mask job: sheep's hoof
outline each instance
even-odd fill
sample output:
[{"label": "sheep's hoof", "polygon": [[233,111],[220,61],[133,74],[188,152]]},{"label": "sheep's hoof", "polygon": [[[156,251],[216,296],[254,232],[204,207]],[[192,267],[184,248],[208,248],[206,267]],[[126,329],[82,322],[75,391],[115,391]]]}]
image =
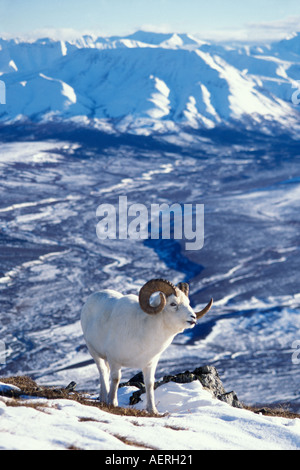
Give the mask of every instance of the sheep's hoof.
[{"label": "sheep's hoof", "polygon": [[159,410],[155,409],[147,409],[146,411],[151,415],[153,415],[159,417],[163,416],[163,414],[157,411]]}]

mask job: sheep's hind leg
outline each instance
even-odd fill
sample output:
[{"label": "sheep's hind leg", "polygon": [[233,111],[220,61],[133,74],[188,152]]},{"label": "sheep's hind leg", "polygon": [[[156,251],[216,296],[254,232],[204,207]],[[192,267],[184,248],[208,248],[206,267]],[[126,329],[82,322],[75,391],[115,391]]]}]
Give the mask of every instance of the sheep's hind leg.
[{"label": "sheep's hind leg", "polygon": [[109,367],[105,360],[101,359],[99,359],[99,364],[98,368],[100,376],[100,391],[99,400],[104,403],[108,403],[109,387]]},{"label": "sheep's hind leg", "polygon": [[88,346],[89,351],[95,362],[99,372],[100,380],[100,389],[99,398],[100,402],[107,403],[108,403],[109,387],[109,366],[107,362],[103,359],[99,357],[95,350],[89,345]]}]

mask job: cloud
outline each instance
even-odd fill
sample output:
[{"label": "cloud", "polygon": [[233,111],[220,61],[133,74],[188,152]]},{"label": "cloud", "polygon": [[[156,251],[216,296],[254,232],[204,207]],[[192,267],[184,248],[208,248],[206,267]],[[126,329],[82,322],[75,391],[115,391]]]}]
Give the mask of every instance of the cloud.
[{"label": "cloud", "polygon": [[247,29],[253,32],[263,38],[268,38],[272,40],[281,39],[293,33],[300,31],[300,16],[289,16],[289,17],[279,20],[267,22],[251,23],[247,23]]},{"label": "cloud", "polygon": [[1,37],[7,39],[19,38],[23,40],[31,42],[41,38],[49,38],[54,40],[69,41],[79,38],[85,35],[89,35],[95,37],[104,36],[108,36],[103,31],[85,30],[78,30],[70,28],[44,28],[40,29],[37,29],[30,32],[24,32],[19,34],[7,33],[1,33]]},{"label": "cloud", "polygon": [[166,23],[158,24],[152,24],[146,23],[148,24],[144,24],[137,28],[139,30],[150,32],[166,34],[170,33],[179,32],[174,30],[171,25]]},{"label": "cloud", "polygon": [[200,34],[194,34],[201,39],[219,42],[269,43],[283,39],[296,32],[300,31],[300,16],[290,16],[283,19],[269,22],[245,23],[243,27],[238,29],[226,28],[216,30],[206,31]]},{"label": "cloud", "polygon": [[279,20],[267,22],[251,23],[247,23],[248,27],[254,28],[258,30],[274,31],[277,34],[285,33],[293,31],[297,31],[300,30],[300,16],[290,16],[286,18]]}]

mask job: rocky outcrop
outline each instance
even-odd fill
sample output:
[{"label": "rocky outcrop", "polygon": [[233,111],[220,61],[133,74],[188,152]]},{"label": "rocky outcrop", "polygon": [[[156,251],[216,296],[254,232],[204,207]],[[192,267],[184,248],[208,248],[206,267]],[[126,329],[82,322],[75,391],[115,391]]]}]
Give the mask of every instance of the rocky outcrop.
[{"label": "rocky outcrop", "polygon": [[[195,369],[194,371],[187,371],[173,375],[167,375],[155,383],[155,389],[160,386],[171,381],[178,383],[188,383],[198,379],[203,387],[207,390],[211,392],[213,396],[222,401],[225,402],[234,407],[243,408],[243,406],[234,391],[226,392],[221,380],[215,367],[206,365]],[[141,395],[145,392],[145,388],[142,371],[130,379],[128,382],[120,384],[120,387],[125,386],[134,386],[139,389],[133,393],[130,398],[130,405],[133,405],[141,401]]]}]

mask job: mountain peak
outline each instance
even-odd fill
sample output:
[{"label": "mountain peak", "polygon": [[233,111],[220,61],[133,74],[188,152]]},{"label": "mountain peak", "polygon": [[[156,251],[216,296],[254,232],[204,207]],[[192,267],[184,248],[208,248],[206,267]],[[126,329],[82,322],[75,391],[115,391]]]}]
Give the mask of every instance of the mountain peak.
[{"label": "mountain peak", "polygon": [[139,30],[134,33],[130,35],[126,36],[126,39],[130,39],[141,42],[154,45],[159,45],[163,42],[169,39],[173,36],[173,33],[160,33],[141,30]]},{"label": "mountain peak", "polygon": [[290,34],[285,38],[272,44],[272,49],[281,52],[285,52],[295,54],[300,54],[300,32],[295,32]]}]

